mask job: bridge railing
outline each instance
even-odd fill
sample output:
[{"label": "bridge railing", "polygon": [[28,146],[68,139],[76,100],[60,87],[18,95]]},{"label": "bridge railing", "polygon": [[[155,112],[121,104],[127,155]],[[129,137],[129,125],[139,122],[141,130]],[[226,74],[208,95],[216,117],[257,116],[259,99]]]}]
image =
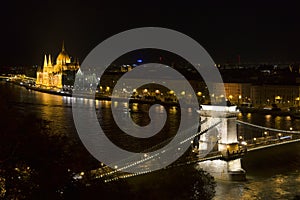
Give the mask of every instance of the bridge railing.
[{"label": "bridge railing", "polygon": [[276,132],[281,133],[295,134],[299,134],[300,136],[300,131],[290,130],[283,130],[272,128],[265,127],[253,124],[247,122],[239,121],[241,120],[236,120],[237,124],[245,125],[248,126],[263,130],[268,131]]},{"label": "bridge railing", "polygon": [[[112,181],[112,180],[116,180],[119,178],[125,178],[141,174],[150,173],[151,171],[152,170],[148,170],[141,165],[144,162],[148,162],[152,159],[158,158],[159,154],[159,153],[156,154],[150,157],[145,158],[145,157],[142,158],[138,157],[134,158],[132,157],[125,160],[120,161],[120,163],[116,164],[118,167],[118,169],[112,169],[106,166],[91,171],[97,177],[107,177],[106,181],[107,180]],[[213,121],[203,120],[201,123],[201,131],[194,134],[190,136],[189,135],[191,134],[182,134],[183,136],[178,144],[172,149],[176,149],[186,142],[190,142],[197,136],[203,134],[217,125],[222,121],[214,119]],[[141,171],[134,174],[123,173],[122,170],[124,170],[129,168],[132,167],[136,167],[134,168],[140,170]],[[168,143],[170,139],[168,139],[162,143],[159,144],[154,146],[149,149],[145,150],[145,152],[150,152],[163,144]],[[195,130],[198,127],[191,127],[190,129],[185,131]],[[167,149],[166,151],[173,150],[171,149]],[[189,136],[190,137],[183,137],[185,136]],[[139,165],[141,168],[139,169]]]}]

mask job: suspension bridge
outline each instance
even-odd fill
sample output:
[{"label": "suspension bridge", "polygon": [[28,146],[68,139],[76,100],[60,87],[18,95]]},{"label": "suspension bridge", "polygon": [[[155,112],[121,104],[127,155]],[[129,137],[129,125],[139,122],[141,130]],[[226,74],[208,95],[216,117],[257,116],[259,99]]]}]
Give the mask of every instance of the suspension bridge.
[{"label": "suspension bridge", "polygon": [[[123,160],[116,164],[114,168],[109,167],[103,164],[100,168],[88,172],[96,179],[103,179],[107,182],[109,182],[150,173],[153,171],[152,165],[160,163],[161,155],[169,151],[176,152],[180,151],[183,144],[189,143],[194,147],[198,148],[191,150],[195,153],[189,155],[182,161],[177,161],[164,168],[178,167],[198,163],[200,167],[209,172],[210,168],[215,170],[213,176],[223,179],[236,180],[241,180],[245,178],[245,172],[241,167],[241,159],[247,152],[270,148],[281,145],[285,145],[291,143],[300,142],[300,131],[290,130],[282,130],[265,127],[238,120],[236,120],[237,112],[235,107],[229,108],[225,106],[223,110],[215,111],[213,106],[204,106],[204,110],[200,111],[201,120],[200,125],[200,130],[194,134],[183,134],[178,143],[170,148],[154,154],[146,153],[152,151],[169,143],[173,138],[167,140],[144,151],[144,156],[139,156],[133,157]],[[77,179],[81,179],[84,174],[77,174],[72,178]],[[134,168],[135,173],[123,172],[130,168]],[[247,129],[252,129],[257,134],[248,134]],[[197,127],[192,127],[185,132],[189,133]],[[241,126],[245,131],[240,131]]]},{"label": "suspension bridge", "polygon": [[[300,131],[296,131],[291,129],[289,130],[282,130],[273,128],[265,127],[238,120],[236,120],[238,126],[242,126],[243,127],[245,131],[238,131],[238,136],[239,140],[246,144],[247,144],[247,151],[253,151],[286,144],[298,142],[300,141]],[[247,135],[248,130],[247,132],[245,129],[251,129],[257,134],[253,135]]]}]

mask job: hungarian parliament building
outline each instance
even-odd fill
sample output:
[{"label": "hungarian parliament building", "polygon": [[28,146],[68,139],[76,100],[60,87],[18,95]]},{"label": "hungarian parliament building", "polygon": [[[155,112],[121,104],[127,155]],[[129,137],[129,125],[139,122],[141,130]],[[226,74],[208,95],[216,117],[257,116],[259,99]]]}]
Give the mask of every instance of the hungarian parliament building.
[{"label": "hungarian parliament building", "polygon": [[45,54],[43,67],[38,68],[37,73],[36,85],[40,87],[51,88],[55,88],[59,89],[63,88],[63,83],[68,83],[68,79],[70,82],[74,81],[74,77],[76,73],[80,67],[79,62],[77,59],[72,62],[70,57],[66,51],[65,50],[64,43],[63,43],[61,52],[58,55],[56,59],[56,63],[54,64],[53,60],[51,59],[51,55],[48,55],[48,60],[46,55]]}]

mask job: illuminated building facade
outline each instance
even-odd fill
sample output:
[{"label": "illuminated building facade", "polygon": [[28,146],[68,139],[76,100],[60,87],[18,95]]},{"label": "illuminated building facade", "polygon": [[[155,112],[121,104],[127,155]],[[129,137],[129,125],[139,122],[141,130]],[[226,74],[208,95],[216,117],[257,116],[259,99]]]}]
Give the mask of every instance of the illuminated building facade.
[{"label": "illuminated building facade", "polygon": [[39,68],[37,71],[37,76],[36,85],[41,87],[52,88],[56,88],[60,89],[63,88],[63,76],[67,74],[69,73],[67,72],[74,72],[73,75],[80,68],[78,60],[74,62],[71,62],[71,59],[65,50],[64,44],[63,43],[62,48],[62,49],[58,56],[57,55],[56,64],[53,63],[51,59],[51,55],[49,55],[47,60],[47,55],[45,55],[43,68]]}]

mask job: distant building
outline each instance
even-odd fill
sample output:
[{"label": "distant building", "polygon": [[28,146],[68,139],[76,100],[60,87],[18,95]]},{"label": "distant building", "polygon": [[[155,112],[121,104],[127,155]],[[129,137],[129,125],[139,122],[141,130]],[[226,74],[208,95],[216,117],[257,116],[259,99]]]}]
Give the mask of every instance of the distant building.
[{"label": "distant building", "polygon": [[128,65],[122,65],[120,69],[121,72],[128,72],[132,70],[132,66]]},{"label": "distant building", "polygon": [[296,106],[300,106],[300,86],[284,85],[255,85],[251,86],[251,92],[250,97],[251,95],[252,103],[255,105],[267,105],[276,104],[282,107]]},{"label": "distant building", "polygon": [[225,97],[231,102],[235,104],[250,103],[255,106],[258,107],[271,106],[272,104],[276,104],[280,107],[300,106],[300,86],[294,85],[269,85],[271,84],[256,85],[248,83],[224,83],[224,86],[226,94]]},{"label": "distant building", "polygon": [[241,104],[243,102],[251,100],[250,92],[251,86],[251,84],[249,83],[224,83],[224,86],[226,94],[226,99],[233,103],[237,104]]},{"label": "distant building", "polygon": [[45,55],[43,68],[38,68],[37,72],[37,76],[36,85],[38,86],[50,88],[56,88],[60,89],[63,88],[63,76],[70,74],[70,71],[73,75],[80,68],[78,60],[73,62],[72,63],[71,59],[65,50],[64,43],[63,43],[61,51],[57,57],[55,65],[51,59],[51,55],[48,56],[48,61],[47,59],[47,55]]}]

